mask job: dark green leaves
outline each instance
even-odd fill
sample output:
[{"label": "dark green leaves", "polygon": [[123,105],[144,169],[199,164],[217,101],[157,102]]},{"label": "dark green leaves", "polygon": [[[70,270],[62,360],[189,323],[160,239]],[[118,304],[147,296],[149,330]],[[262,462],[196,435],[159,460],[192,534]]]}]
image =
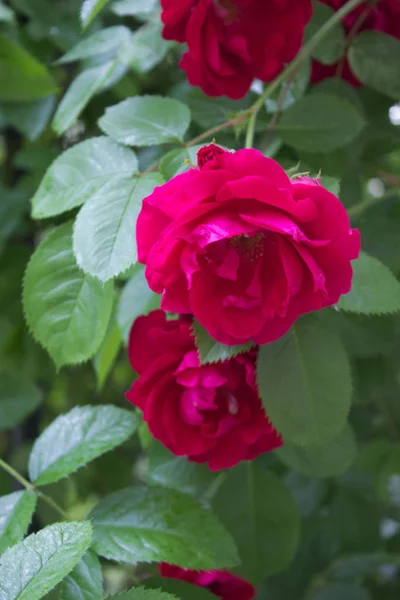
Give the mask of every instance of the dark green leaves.
[{"label": "dark green leaves", "polygon": [[35,509],[37,497],[36,494],[30,491],[19,491],[0,498],[0,554],[4,552],[8,548],[19,542],[24,536],[31,521],[32,516]]},{"label": "dark green leaves", "polygon": [[347,583],[337,583],[321,589],[310,595],[310,600],[370,600],[371,597],[367,589],[357,584]]},{"label": "dark green leaves", "polygon": [[105,334],[111,313],[113,300],[113,288],[111,283],[105,284],[81,272],[76,264],[72,249],[72,225],[67,223],[52,231],[36,250],[27,268],[24,281],[24,307],[27,323],[34,336],[47,350],[58,367],[67,364],[76,364],[91,358],[97,350]]},{"label": "dark green leaves", "polygon": [[367,314],[379,314],[396,312],[400,310],[400,284],[388,268],[378,260],[361,251],[360,257],[352,263],[353,269],[353,278],[351,291],[347,294],[341,297],[338,303],[338,307],[346,311]]},{"label": "dark green leaves", "polygon": [[349,60],[352,71],[360,82],[396,100],[400,99],[400,41],[394,37],[377,31],[365,31],[355,37],[349,51]]},{"label": "dark green leaves", "polygon": [[196,345],[200,358],[202,364],[213,363],[226,360],[235,356],[246,352],[250,350],[253,344],[250,343],[245,345],[235,346],[227,346],[215,341],[201,325],[196,321],[194,321],[192,329],[196,339]]},{"label": "dark green leaves", "polygon": [[177,597],[164,592],[160,590],[151,590],[140,587],[138,587],[131,590],[123,592],[115,596],[110,597],[109,600],[177,600]]},{"label": "dark green leaves", "polygon": [[93,551],[88,551],[83,556],[69,576],[63,581],[60,596],[60,600],[102,600],[103,596],[103,581],[100,561]]},{"label": "dark green leaves", "polygon": [[[346,43],[343,25],[338,22],[318,44],[314,49],[312,53],[313,58],[325,64],[332,64],[338,62],[344,52]],[[317,33],[323,24],[334,15],[334,11],[328,6],[317,1],[313,1],[313,13],[312,18],[305,31],[305,39],[308,40]]]},{"label": "dark green leaves", "polygon": [[6,429],[10,429],[16,426],[22,421],[38,407],[42,399],[42,394],[35,384],[28,378],[20,373],[14,372],[6,372],[2,371],[0,374],[0,431]]},{"label": "dark green leaves", "polygon": [[134,412],[125,410],[112,406],[88,407],[76,407],[65,415],[59,416],[43,433],[37,440],[32,450],[29,461],[29,474],[32,481],[37,485],[42,485],[56,481],[70,474],[90,461],[126,441],[134,432],[138,424],[138,417]]},{"label": "dark green leaves", "polygon": [[225,481],[214,498],[213,505],[220,519],[233,534],[239,550],[241,564],[237,569],[242,576],[256,583],[260,583],[265,577],[279,572],[287,567],[293,557],[297,547],[300,529],[300,518],[295,504],[287,488],[273,471],[266,470],[252,462],[246,462],[230,471]]},{"label": "dark green leaves", "polygon": [[350,368],[346,354],[340,340],[329,330],[324,328],[317,319],[308,317],[299,320],[283,338],[260,348],[257,367],[259,389],[266,411],[274,425],[286,441],[301,445],[323,444],[333,439],[344,426],[350,406],[352,391]]},{"label": "dark green leaves", "polygon": [[92,512],[91,516],[94,527],[94,548],[100,555],[112,560],[129,563],[166,561],[184,568],[207,570],[217,568],[232,567],[238,563],[235,545],[230,535],[217,520],[211,511],[204,508],[191,497],[168,489],[140,487],[136,486],[115,493],[100,502]]},{"label": "dark green leaves", "polygon": [[7,551],[0,559],[0,600],[38,600],[44,596],[64,578],[74,567],[86,551],[91,543],[92,528],[89,522],[76,523],[70,522],[49,526],[38,533],[31,535],[22,542]]},{"label": "dark green leaves", "polygon": [[329,94],[320,93],[306,96],[299,100],[282,115],[276,127],[277,132],[284,142],[300,151],[319,152],[329,152],[346,145],[353,141],[361,131],[365,124],[364,119],[353,105],[345,99]]},{"label": "dark green leaves", "polygon": [[190,122],[190,111],[185,105],[175,99],[156,96],[143,96],[128,99],[116,105],[106,109],[104,116],[99,120],[99,125],[104,132],[123,144],[138,146],[148,146],[161,144],[169,142],[181,142]]}]

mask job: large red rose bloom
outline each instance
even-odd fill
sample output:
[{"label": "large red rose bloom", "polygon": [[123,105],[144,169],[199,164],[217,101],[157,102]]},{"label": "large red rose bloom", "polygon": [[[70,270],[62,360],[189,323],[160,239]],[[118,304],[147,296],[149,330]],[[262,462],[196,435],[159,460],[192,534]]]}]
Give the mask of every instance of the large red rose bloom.
[{"label": "large red rose bloom", "polygon": [[199,169],[193,168],[154,190],[144,201],[137,223],[138,260],[146,265],[145,275],[152,290],[162,294],[162,309],[181,314],[193,314],[214,339],[229,345],[251,342],[262,344],[273,341],[285,334],[300,315],[335,304],[341,295],[350,292],[352,277],[351,261],[359,256],[360,245],[359,231],[351,229],[346,211],[337,197],[322,187],[318,180],[302,177],[291,181],[278,163],[265,157],[258,150],[246,149],[233,153],[211,146],[202,149],[199,154]]},{"label": "large red rose bloom", "polygon": [[152,434],[176,455],[185,455],[194,462],[207,463],[212,471],[231,467],[245,459],[251,460],[260,454],[274,449],[282,445],[281,439],[267,418],[257,392],[254,353],[248,353],[223,362],[200,366],[190,321],[182,319],[167,320],[163,311],[158,310],[136,320],[131,330],[129,342],[129,357],[132,367],[140,376],[127,394],[128,400],[141,409]]},{"label": "large red rose bloom", "polygon": [[[377,0],[377,3],[363,3],[350,12],[343,20],[343,24],[347,35],[353,37],[362,31],[371,30],[379,31],[400,39],[400,0]],[[317,61],[313,61],[312,72],[312,82],[316,83],[327,78],[336,76],[344,79],[356,88],[361,85],[352,72],[346,56],[344,59],[338,63],[331,65],[325,65]],[[347,0],[319,0],[336,11],[346,4]]]},{"label": "large red rose bloom", "polygon": [[224,600],[252,600],[256,594],[255,588],[248,582],[226,571],[208,571],[208,572],[188,570],[172,565],[161,563],[159,570],[161,575],[164,577],[181,580],[206,588],[216,596]]},{"label": "large red rose bloom", "polygon": [[165,38],[187,43],[188,50],[184,55],[180,65],[186,72],[190,83],[201,87],[208,96],[226,95],[234,99],[242,98],[248,90],[254,77],[269,82],[276,77],[286,64],[294,58],[301,46],[305,26],[310,19],[312,10],[311,0],[161,0],[162,13],[161,17],[164,24],[163,34]]}]

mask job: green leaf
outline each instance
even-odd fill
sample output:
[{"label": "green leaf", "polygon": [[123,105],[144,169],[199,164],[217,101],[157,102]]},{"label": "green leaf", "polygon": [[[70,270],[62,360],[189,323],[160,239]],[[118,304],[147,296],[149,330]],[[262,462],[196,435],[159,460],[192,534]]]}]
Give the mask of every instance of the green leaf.
[{"label": "green leaf", "polygon": [[93,361],[97,380],[98,391],[102,389],[114,365],[120,351],[122,339],[120,330],[114,315],[110,322],[108,330],[102,343]]},{"label": "green leaf", "polygon": [[339,435],[331,441],[326,444],[319,446],[314,446],[300,447],[293,444],[287,443],[275,452],[279,457],[288,467],[311,477],[333,477],[347,471],[356,458],[357,449],[353,433],[350,427],[346,425]]},{"label": "green leaf", "polygon": [[20,542],[26,533],[36,506],[37,498],[36,494],[30,491],[21,491],[0,497],[0,554],[12,546]]},{"label": "green leaf", "polygon": [[39,437],[34,444],[29,459],[29,476],[36,485],[43,485],[55,482],[80,468],[97,457],[121,444],[132,436],[138,425],[139,419],[133,411],[129,411],[112,406],[87,406],[73,408],[70,412],[55,419]]},{"label": "green leaf", "polygon": [[0,22],[5,22],[12,23],[14,20],[14,16],[15,18],[14,12],[9,8],[3,4],[2,0],[0,0]]},{"label": "green leaf", "polygon": [[62,58],[57,61],[60,64],[86,59],[92,57],[97,57],[103,54],[107,54],[109,59],[113,58],[119,49],[131,39],[131,34],[129,29],[124,26],[112,26],[95,32],[87,38],[81,41],[65,54]]},{"label": "green leaf", "polygon": [[77,76],[65,94],[57,110],[52,122],[52,126],[55,132],[60,135],[75,123],[81,113],[95,94],[108,85],[110,81],[114,81],[116,75],[122,75],[124,71],[115,59],[98,66],[85,70]]},{"label": "green leaf", "polygon": [[38,247],[29,262],[24,279],[23,301],[26,320],[33,335],[47,350],[58,367],[67,364],[76,364],[88,360],[97,352],[106,332],[113,305],[113,288],[111,283],[105,284],[81,272],[76,264],[72,248],[72,226],[69,222],[53,230]]},{"label": "green leaf", "polygon": [[201,325],[198,321],[195,320],[192,326],[192,330],[195,336],[196,347],[200,356],[201,364],[213,363],[227,360],[240,354],[247,352],[252,348],[253,344],[249,343],[244,345],[232,346],[227,346],[215,341]]},{"label": "green leaf", "polygon": [[121,177],[106,184],[101,191],[87,201],[79,213],[74,227],[74,250],[78,264],[85,272],[98,278],[103,281],[107,281],[126,270],[137,261],[137,250],[135,234],[137,218],[142,206],[143,199],[152,193],[156,185],[164,182],[156,172],[140,177]]},{"label": "green leaf", "polygon": [[273,471],[267,470],[253,462],[246,462],[231,470],[222,486],[218,490],[213,501],[213,507],[223,523],[233,535],[239,550],[241,565],[236,569],[240,575],[256,584],[260,583],[266,576],[270,576],[284,570],[292,559],[296,551],[300,532],[300,517],[295,503],[288,489]]},{"label": "green leaf", "polygon": [[94,548],[100,555],[112,560],[134,564],[141,562],[157,562],[166,561],[184,568],[208,570],[235,566],[238,561],[235,545],[230,534],[222,526],[211,511],[203,507],[191,497],[169,489],[140,487],[136,486],[112,494],[100,502],[91,513],[94,529]]},{"label": "green leaf", "polygon": [[285,442],[292,442],[298,445],[321,445],[333,439],[342,429],[346,421],[351,402],[352,386],[349,362],[341,342],[330,330],[324,328],[318,320],[312,317],[306,317],[299,320],[285,336],[273,343],[261,346],[258,357],[257,365],[258,387],[267,413],[275,427],[282,435]]},{"label": "green leaf", "polygon": [[[346,42],[344,29],[342,23],[336,23],[317,45],[314,49],[311,55],[314,59],[328,65],[338,62],[345,52]],[[313,13],[312,18],[305,30],[305,43],[315,35],[320,29],[334,14],[334,10],[318,1],[313,0]]]},{"label": "green leaf", "polygon": [[118,104],[108,108],[99,121],[100,128],[107,134],[124,144],[138,146],[150,146],[173,142],[181,142],[190,124],[190,112],[187,106],[175,99],[156,96],[139,96],[134,98],[130,98]]},{"label": "green leaf", "polygon": [[175,176],[188,170],[193,166],[197,166],[197,153],[204,145],[196,145],[188,148],[180,148],[172,150],[163,157],[160,163],[160,171],[165,180],[168,180]]},{"label": "green leaf", "polygon": [[347,583],[337,583],[319,590],[310,595],[310,600],[371,600],[371,597],[367,589],[357,584]]},{"label": "green leaf", "polygon": [[152,590],[146,589],[142,587],[136,587],[130,590],[122,592],[114,596],[109,597],[107,600],[177,600],[177,597],[164,592],[161,590]]},{"label": "green leaf", "polygon": [[32,200],[32,218],[39,219],[57,215],[81,205],[102,191],[103,187],[115,180],[130,175],[138,170],[138,164],[136,156],[133,151],[118,144],[110,138],[103,136],[83,141],[62,153],[49,167],[39,187]]},{"label": "green leaf", "polygon": [[39,388],[26,376],[20,372],[10,372],[0,371],[0,431],[4,430],[11,429],[20,423],[29,415],[36,410],[42,400],[42,394]]},{"label": "green leaf", "polygon": [[6,551],[0,559],[0,600],[38,600],[42,598],[53,588],[73,569],[90,545],[92,534],[92,528],[90,522],[69,522],[52,525],[35,534],[31,535],[22,542]]},{"label": "green leaf", "polygon": [[311,63],[308,59],[296,72],[295,74],[284,81],[270,97],[265,100],[265,105],[267,112],[272,113],[285,111],[293,104],[301,98],[305,93],[309,83],[311,74]]},{"label": "green leaf", "polygon": [[343,558],[335,562],[329,570],[329,577],[336,580],[347,580],[364,579],[370,577],[372,573],[376,573],[383,565],[391,565],[400,566],[400,554],[392,554],[381,552],[370,553],[354,554]]},{"label": "green leaf", "polygon": [[345,99],[329,94],[318,93],[306,96],[302,98],[282,114],[275,129],[284,142],[298,150],[326,153],[341,147],[345,146],[354,140],[365,126],[365,122],[363,118],[353,105]]},{"label": "green leaf", "polygon": [[356,36],[353,40],[348,53],[348,56],[351,69],[360,82],[397,101],[400,99],[400,41],[394,37],[378,31],[365,31]]},{"label": "green leaf", "polygon": [[84,0],[81,8],[80,17],[83,28],[86,28],[94,19],[110,0]]},{"label": "green leaf", "polygon": [[161,296],[153,292],[149,287],[144,275],[145,267],[139,264],[135,266],[135,271],[132,277],[127,283],[122,291],[117,310],[117,319],[124,342],[128,343],[130,329],[135,319],[141,315],[145,315],[152,311],[160,307]]},{"label": "green leaf", "polygon": [[47,97],[29,102],[5,102],[0,105],[0,122],[2,118],[7,124],[11,125],[31,141],[36,140],[43,132],[46,127],[55,106],[55,96],[47,96]]},{"label": "green leaf", "polygon": [[57,87],[51,75],[45,67],[21,47],[16,44],[0,33],[0,101],[13,102],[29,102],[56,93]]},{"label": "green leaf", "polygon": [[158,0],[118,0],[112,4],[111,8],[112,12],[113,12],[119,16],[133,16],[150,13],[156,10]]},{"label": "green leaf", "polygon": [[68,577],[63,581],[60,594],[60,600],[102,600],[103,596],[103,581],[100,561],[94,552],[88,551],[82,557]]},{"label": "green leaf", "polygon": [[181,600],[215,600],[215,595],[213,594],[205,588],[179,580],[162,577],[158,577],[145,580],[146,586],[156,589],[161,589],[174,595],[173,597],[179,598]]},{"label": "green leaf", "polygon": [[121,50],[119,54],[120,61],[134,70],[140,73],[145,73],[149,71],[162,61],[173,44],[169,41],[163,39],[161,32],[163,26],[161,21],[148,22],[132,35],[131,40]]},{"label": "green leaf", "polygon": [[353,278],[351,291],[347,294],[342,296],[338,303],[338,307],[346,311],[367,314],[379,314],[396,312],[400,310],[400,284],[388,268],[377,259],[372,257],[362,251],[359,258],[352,263],[353,271]]}]

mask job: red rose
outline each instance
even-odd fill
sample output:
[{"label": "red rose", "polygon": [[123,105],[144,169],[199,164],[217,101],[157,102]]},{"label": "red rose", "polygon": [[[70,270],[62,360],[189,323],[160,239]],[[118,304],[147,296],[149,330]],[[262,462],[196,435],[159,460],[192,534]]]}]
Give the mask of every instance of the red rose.
[{"label": "red rose", "polygon": [[144,317],[139,317],[131,328],[129,343],[129,357],[132,367],[140,376],[127,394],[128,400],[140,408],[152,434],[176,455],[186,455],[191,461],[208,464],[212,471],[231,467],[245,459],[251,460],[260,454],[274,449],[282,445],[281,439],[267,418],[257,393],[254,358],[252,353],[241,355],[224,362],[200,366],[190,322],[184,319],[167,320],[163,311],[157,310]]},{"label": "red rose", "polygon": [[208,96],[217,96],[226,95],[234,99],[242,98],[249,90],[253,77],[269,82],[278,75],[286,63],[290,62],[297,53],[302,43],[304,28],[311,16],[312,11],[311,0],[161,0],[162,12],[161,18],[164,24],[163,36],[167,39],[174,39],[181,42],[186,41],[188,49],[179,65],[186,71],[190,83],[201,87]]},{"label": "red rose", "polygon": [[223,600],[252,600],[256,594],[255,588],[248,582],[235,575],[225,571],[209,571],[207,572],[188,570],[175,566],[164,563],[161,563],[159,568],[160,574],[164,577],[181,580],[209,589],[214,595],[219,597]]},{"label": "red rose", "polygon": [[137,224],[138,261],[146,264],[146,278],[152,290],[163,294],[162,309],[176,313],[193,314],[214,339],[229,345],[242,344],[251,340],[258,345],[270,342],[282,336],[300,315],[332,305],[351,288],[352,274],[351,260],[358,257],[360,247],[359,230],[351,230],[347,213],[337,197],[322,187],[318,181],[303,177],[291,181],[278,163],[251,149],[217,152],[207,147],[199,151],[199,169],[193,168],[158,187],[144,200]]},{"label": "red rose", "polygon": [[[375,3],[364,3],[358,6],[343,19],[343,23],[346,34],[352,38],[360,32],[367,30],[373,30],[382,32],[400,39],[400,0],[379,0]],[[317,61],[313,61],[312,70],[312,80],[314,84],[329,77],[341,77],[356,88],[361,85],[352,72],[346,56],[342,60],[335,64],[331,65],[325,65]],[[347,0],[319,0],[336,11],[346,4]]]}]

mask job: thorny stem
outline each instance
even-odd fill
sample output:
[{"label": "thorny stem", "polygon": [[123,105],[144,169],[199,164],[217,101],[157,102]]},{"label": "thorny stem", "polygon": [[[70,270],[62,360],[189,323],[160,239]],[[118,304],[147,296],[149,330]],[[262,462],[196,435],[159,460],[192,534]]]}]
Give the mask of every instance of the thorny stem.
[{"label": "thorny stem", "polygon": [[40,498],[62,516],[66,520],[68,520],[68,516],[66,512],[50,497],[45,494],[39,490],[12,467],[10,465],[0,458],[0,467],[20,483],[26,490],[35,492]]}]

